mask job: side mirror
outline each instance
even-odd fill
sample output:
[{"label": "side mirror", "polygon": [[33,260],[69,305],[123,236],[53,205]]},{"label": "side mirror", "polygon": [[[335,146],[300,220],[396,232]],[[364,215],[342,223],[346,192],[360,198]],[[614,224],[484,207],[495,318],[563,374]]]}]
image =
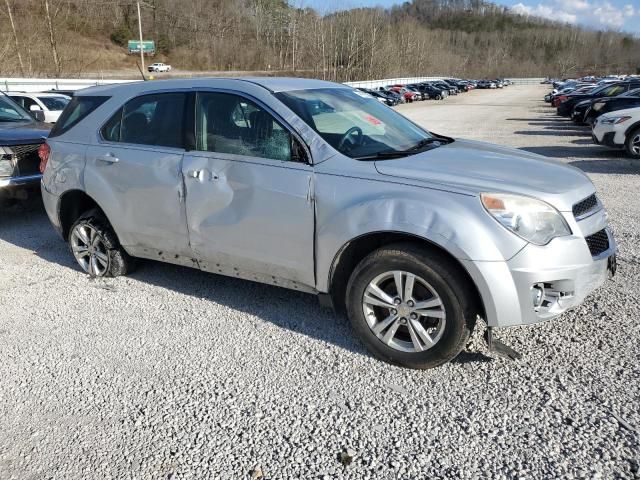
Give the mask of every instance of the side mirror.
[{"label": "side mirror", "polygon": [[32,104],[29,108],[30,112],[42,111],[41,107],[35,104]]},{"label": "side mirror", "polygon": [[43,111],[41,110],[31,110],[31,112],[30,112],[34,119],[40,122],[44,122],[45,120],[45,115]]}]

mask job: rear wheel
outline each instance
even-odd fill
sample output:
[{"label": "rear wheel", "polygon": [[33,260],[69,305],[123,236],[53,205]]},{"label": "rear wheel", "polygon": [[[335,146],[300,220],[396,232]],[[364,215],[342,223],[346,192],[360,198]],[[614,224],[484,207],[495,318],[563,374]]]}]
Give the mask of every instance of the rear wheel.
[{"label": "rear wheel", "polygon": [[464,347],[469,338],[475,323],[472,298],[468,292],[473,291],[457,266],[446,259],[411,244],[398,244],[379,249],[362,260],[352,274],[347,287],[347,310],[353,329],[369,350],[378,357],[388,362],[411,368],[424,369],[436,367],[456,357]]},{"label": "rear wheel", "polygon": [[637,128],[628,135],[625,145],[625,149],[628,155],[636,159],[640,158],[640,127]]},{"label": "rear wheel", "polygon": [[93,209],[81,215],[71,228],[68,240],[71,251],[81,268],[92,277],[114,277],[127,274],[134,269],[134,259],[127,254],[121,247],[113,230],[104,216],[99,210]]}]

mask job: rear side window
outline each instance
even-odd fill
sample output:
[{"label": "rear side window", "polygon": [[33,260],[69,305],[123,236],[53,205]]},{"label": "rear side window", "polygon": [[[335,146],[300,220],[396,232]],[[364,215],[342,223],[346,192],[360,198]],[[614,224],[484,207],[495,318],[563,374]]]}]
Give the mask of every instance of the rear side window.
[{"label": "rear side window", "polygon": [[173,147],[178,148],[183,147],[183,122],[186,105],[186,93],[163,93],[157,94],[144,95],[133,99],[128,102],[112,116],[102,128],[101,132],[103,139],[108,141],[135,144]]},{"label": "rear side window", "polygon": [[106,101],[110,98],[106,96],[77,96],[70,101],[65,108],[51,131],[49,135],[50,138],[61,135],[69,130]]}]

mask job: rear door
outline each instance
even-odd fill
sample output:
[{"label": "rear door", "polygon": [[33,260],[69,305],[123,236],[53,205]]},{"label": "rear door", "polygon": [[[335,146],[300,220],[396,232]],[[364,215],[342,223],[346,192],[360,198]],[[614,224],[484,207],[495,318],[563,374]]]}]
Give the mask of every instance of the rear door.
[{"label": "rear door", "polygon": [[186,187],[186,207],[190,241],[201,268],[210,271],[294,288],[315,287],[313,254],[314,248],[314,207],[311,192],[314,169],[292,151],[292,134],[266,107],[249,98],[230,92],[204,91],[198,93],[196,103],[196,149],[185,154],[183,169]]},{"label": "rear door", "polygon": [[139,96],[126,103],[101,129],[101,142],[89,147],[86,154],[85,184],[88,194],[94,198],[103,209],[119,237],[120,242],[131,254],[149,258],[168,259],[175,263],[191,264],[191,253],[187,234],[181,166],[184,153],[183,144],[183,128],[186,109],[187,92],[176,91]]}]

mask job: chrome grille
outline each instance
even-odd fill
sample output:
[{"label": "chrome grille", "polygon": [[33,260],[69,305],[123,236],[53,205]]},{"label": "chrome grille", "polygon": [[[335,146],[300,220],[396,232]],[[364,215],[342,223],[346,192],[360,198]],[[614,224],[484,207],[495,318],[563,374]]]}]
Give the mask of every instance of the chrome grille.
[{"label": "chrome grille", "polygon": [[10,176],[21,176],[35,174],[39,173],[39,168],[40,160],[38,154],[38,149],[41,144],[32,144],[5,146],[1,147],[3,152],[2,159],[6,160],[10,160],[12,168],[12,172]]},{"label": "chrome grille", "polygon": [[605,229],[604,229],[589,236],[585,237],[588,246],[591,253],[594,257],[599,255],[609,249],[609,239],[607,233]]},{"label": "chrome grille", "polygon": [[580,218],[584,216],[594,210],[598,207],[598,200],[595,194],[592,195],[577,203],[572,207],[574,218]]}]

